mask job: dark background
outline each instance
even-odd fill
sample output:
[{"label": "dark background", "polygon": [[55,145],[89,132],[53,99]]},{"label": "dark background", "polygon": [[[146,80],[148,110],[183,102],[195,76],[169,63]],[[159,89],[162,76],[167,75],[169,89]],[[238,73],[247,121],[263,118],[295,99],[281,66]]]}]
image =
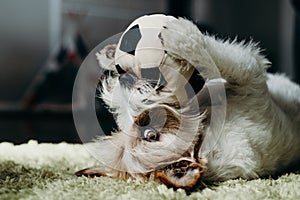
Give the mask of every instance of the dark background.
[{"label": "dark background", "polygon": [[[296,8],[299,7],[299,1],[277,0],[253,0],[249,1],[229,0],[221,1],[211,0],[116,0],[25,0],[2,0],[0,4],[0,132],[0,141],[8,141],[16,143],[22,143],[32,139],[36,139],[41,142],[81,142],[73,123],[71,107],[71,99],[73,83],[77,70],[87,53],[108,37],[123,31],[132,20],[144,14],[159,13],[171,14],[175,16],[184,16],[198,24],[201,29],[211,32],[222,38],[235,37],[239,40],[253,40],[259,42],[261,47],[265,49],[264,53],[272,63],[271,72],[280,72],[285,73],[294,80],[299,82],[300,78],[299,65],[300,18]],[[109,133],[112,123],[101,103],[97,101],[98,116],[105,127],[105,131]]]}]

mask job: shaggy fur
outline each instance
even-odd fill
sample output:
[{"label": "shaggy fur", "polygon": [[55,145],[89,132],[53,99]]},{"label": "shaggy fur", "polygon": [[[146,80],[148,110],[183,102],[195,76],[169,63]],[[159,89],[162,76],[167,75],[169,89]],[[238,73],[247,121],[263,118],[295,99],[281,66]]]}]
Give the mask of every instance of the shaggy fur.
[{"label": "shaggy fur", "polygon": [[[174,187],[190,188],[194,186],[198,180],[197,175],[201,175],[201,180],[220,181],[241,177],[247,179],[252,179],[277,173],[287,169],[295,164],[299,164],[300,156],[300,88],[282,75],[272,75],[265,72],[270,62],[261,54],[257,45],[252,43],[246,44],[219,40],[211,36],[201,33],[193,23],[187,20],[180,18],[167,23],[160,36],[168,54],[174,60],[186,60],[200,71],[201,76],[206,80],[212,80],[219,77],[225,82],[226,94],[226,118],[221,132],[217,141],[212,129],[208,129],[210,110],[208,106],[199,113],[186,112],[184,106],[178,106],[178,101],[170,91],[163,89],[159,92],[145,80],[137,78],[131,87],[125,87],[120,83],[121,75],[109,76],[103,82],[102,97],[115,116],[120,130],[109,136],[99,139],[95,146],[98,158],[105,167],[98,168],[98,172],[103,172],[108,176],[125,179],[130,178],[135,178],[139,180],[157,179]],[[141,133],[140,126],[141,121],[146,126],[154,127],[162,123],[163,127],[159,131],[159,139],[155,141],[148,141],[140,137]],[[168,178],[157,178],[157,171],[164,172]],[[174,169],[180,165],[179,169],[184,169],[180,176]],[[110,70],[116,72],[113,66]],[[146,116],[151,119],[143,120]],[[197,132],[196,136],[193,132]]]}]

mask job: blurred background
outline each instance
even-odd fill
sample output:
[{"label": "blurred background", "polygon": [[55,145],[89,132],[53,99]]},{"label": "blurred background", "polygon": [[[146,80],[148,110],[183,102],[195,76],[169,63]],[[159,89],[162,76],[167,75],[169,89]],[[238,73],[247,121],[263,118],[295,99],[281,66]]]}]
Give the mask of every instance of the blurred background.
[{"label": "blurred background", "polygon": [[[253,40],[259,42],[266,56],[273,63],[270,72],[281,72],[286,74],[295,81],[299,82],[300,78],[299,66],[300,30],[299,0],[253,0],[249,1],[229,0],[222,1],[214,0],[107,0],[1,0],[0,5],[0,134],[0,141],[9,141],[17,144],[26,142],[30,139],[35,139],[41,142],[81,142],[78,136],[73,122],[71,106],[73,83],[81,63],[85,57],[94,47],[107,38],[124,30],[132,20],[144,14],[159,13],[171,14],[175,16],[183,16],[194,21],[200,29],[215,34],[221,38],[235,37],[239,40]],[[109,115],[100,102],[98,102],[98,117],[105,128],[104,132],[109,132],[115,126]]]}]

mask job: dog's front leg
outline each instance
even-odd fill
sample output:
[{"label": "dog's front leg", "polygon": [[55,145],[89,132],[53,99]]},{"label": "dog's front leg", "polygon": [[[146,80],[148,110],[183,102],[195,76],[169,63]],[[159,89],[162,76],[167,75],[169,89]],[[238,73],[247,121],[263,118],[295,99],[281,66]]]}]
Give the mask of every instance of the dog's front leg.
[{"label": "dog's front leg", "polygon": [[[196,25],[189,21],[182,18],[177,19],[179,20],[174,20],[168,23],[162,31],[161,34],[162,42],[168,53],[174,56],[188,61],[198,69],[203,77],[210,79],[222,76],[231,86],[237,89],[241,87],[250,87],[247,92],[255,90],[258,86],[266,87],[266,68],[268,67],[269,61],[262,56],[259,49],[252,43],[245,45],[241,43],[218,40],[211,36],[205,35],[200,32]],[[257,89],[262,91],[261,87]]]}]

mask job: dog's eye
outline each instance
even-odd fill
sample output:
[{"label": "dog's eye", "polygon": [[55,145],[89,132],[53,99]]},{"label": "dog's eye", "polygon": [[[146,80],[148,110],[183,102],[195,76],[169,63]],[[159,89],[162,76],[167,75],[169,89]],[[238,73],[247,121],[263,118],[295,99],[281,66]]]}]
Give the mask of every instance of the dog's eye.
[{"label": "dog's eye", "polygon": [[153,128],[152,127],[149,127],[145,128],[142,132],[142,138],[149,142],[153,142],[158,140],[159,139],[159,135],[157,131]]}]

